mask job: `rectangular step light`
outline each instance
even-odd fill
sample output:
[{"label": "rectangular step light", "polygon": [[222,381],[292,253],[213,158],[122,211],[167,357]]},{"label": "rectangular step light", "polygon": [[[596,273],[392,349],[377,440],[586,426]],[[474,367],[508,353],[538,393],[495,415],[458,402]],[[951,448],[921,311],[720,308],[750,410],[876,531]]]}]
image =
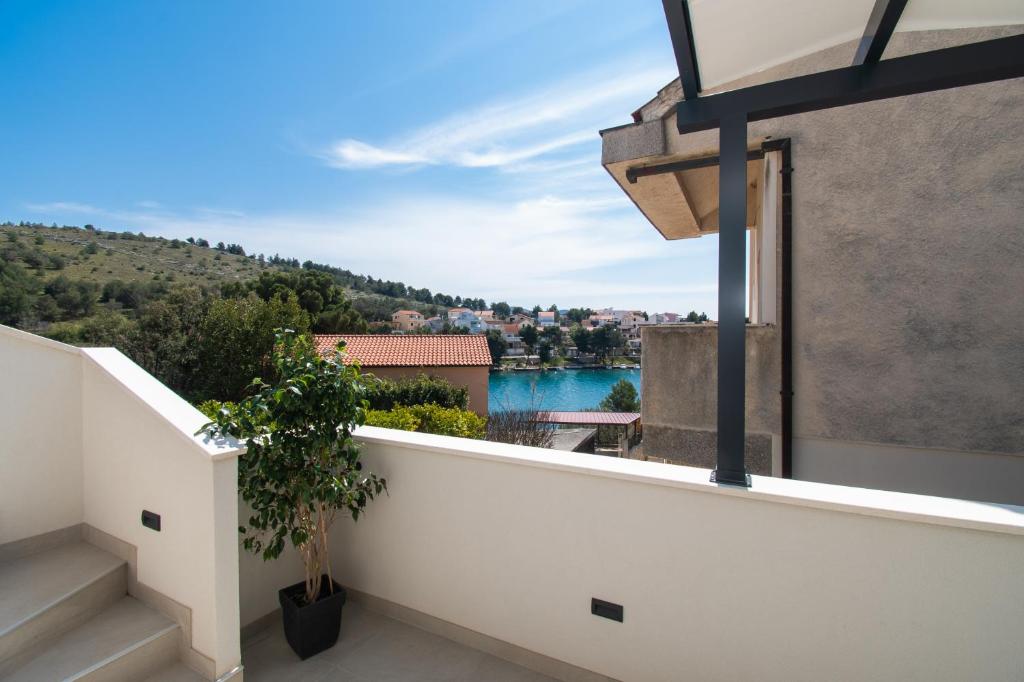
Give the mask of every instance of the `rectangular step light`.
[{"label": "rectangular step light", "polygon": [[160,515],[146,510],[142,510],[142,524],[146,527],[159,532],[161,529],[161,519]]},{"label": "rectangular step light", "polygon": [[619,622],[623,622],[623,606],[621,605],[601,600],[596,598],[592,598],[591,611],[592,614]]}]

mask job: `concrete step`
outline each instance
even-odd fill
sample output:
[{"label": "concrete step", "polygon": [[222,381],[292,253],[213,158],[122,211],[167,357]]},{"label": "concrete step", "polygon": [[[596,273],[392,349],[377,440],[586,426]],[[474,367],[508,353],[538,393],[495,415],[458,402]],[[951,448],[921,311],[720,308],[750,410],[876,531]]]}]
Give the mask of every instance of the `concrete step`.
[{"label": "concrete step", "polygon": [[144,679],[143,682],[208,682],[203,676],[181,663],[175,663]]},{"label": "concrete step", "polygon": [[173,665],[177,658],[181,629],[166,617],[131,597],[126,596],[97,615],[47,644],[45,650],[3,679],[8,682],[50,682],[58,680],[100,682],[143,679]]},{"label": "concrete step", "polygon": [[87,543],[75,542],[0,564],[0,677],[22,665],[41,651],[54,639],[94,617],[127,594],[127,568],[124,561]]}]

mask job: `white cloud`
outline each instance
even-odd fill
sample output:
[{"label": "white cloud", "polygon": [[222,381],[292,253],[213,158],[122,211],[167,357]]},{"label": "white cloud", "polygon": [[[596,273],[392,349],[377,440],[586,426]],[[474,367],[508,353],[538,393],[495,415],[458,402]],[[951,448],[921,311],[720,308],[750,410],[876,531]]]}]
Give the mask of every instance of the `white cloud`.
[{"label": "white cloud", "polygon": [[339,139],[317,154],[331,167],[345,169],[440,164],[467,167],[500,167],[538,157],[598,139],[597,130],[604,125],[620,122],[641,102],[650,97],[672,77],[671,69],[643,67],[633,63],[620,62],[612,67],[579,74],[568,80],[524,94],[515,99],[481,105],[448,117],[380,144],[349,138]]},{"label": "white cloud", "polygon": [[334,167],[347,169],[368,168],[388,165],[403,164],[411,165],[431,162],[428,158],[409,153],[384,149],[355,140],[349,139],[344,139],[333,144],[323,156],[328,164]]},{"label": "white cloud", "polygon": [[26,204],[26,209],[39,213],[64,214],[94,214],[101,213],[101,209],[88,204],[65,201],[59,201],[39,204],[35,203],[30,203]]}]

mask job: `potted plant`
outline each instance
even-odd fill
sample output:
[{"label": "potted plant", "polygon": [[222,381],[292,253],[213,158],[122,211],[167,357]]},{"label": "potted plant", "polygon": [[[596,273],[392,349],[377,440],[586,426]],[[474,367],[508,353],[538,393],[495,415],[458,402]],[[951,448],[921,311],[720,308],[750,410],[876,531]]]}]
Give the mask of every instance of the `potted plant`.
[{"label": "potted plant", "polygon": [[340,344],[333,358],[322,357],[308,339],[289,330],[278,332],[272,358],[275,379],[271,385],[258,378],[252,381],[252,395],[233,406],[222,407],[203,431],[245,440],[248,450],[238,461],[239,491],[253,511],[245,526],[240,526],[244,548],[270,560],[279,556],[289,541],[298,551],[305,567],[305,581],[279,590],[286,639],[302,660],[333,646],[338,636],[346,591],[332,578],[329,555],[329,532],[338,510],[350,514],[356,521],[368,502],[387,489],[385,479],[362,471],[357,444],[352,440],[352,430],[364,421],[366,402],[358,368],[342,364]]}]

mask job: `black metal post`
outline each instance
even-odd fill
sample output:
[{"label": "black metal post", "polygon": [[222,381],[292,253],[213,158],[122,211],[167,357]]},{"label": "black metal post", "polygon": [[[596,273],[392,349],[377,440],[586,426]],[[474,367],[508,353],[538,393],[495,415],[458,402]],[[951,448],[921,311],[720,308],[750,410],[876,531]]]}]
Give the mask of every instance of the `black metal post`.
[{"label": "black metal post", "polygon": [[718,339],[717,454],[717,466],[711,481],[749,487],[750,481],[746,473],[744,452],[745,436],[745,311],[747,192],[747,123],[745,114],[735,114],[720,120],[719,212]]}]

